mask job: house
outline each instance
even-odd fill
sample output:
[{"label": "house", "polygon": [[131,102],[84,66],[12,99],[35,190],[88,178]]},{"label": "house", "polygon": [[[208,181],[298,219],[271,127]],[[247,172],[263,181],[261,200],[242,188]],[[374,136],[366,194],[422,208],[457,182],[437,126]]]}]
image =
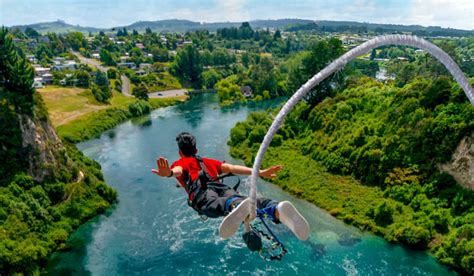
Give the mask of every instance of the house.
[{"label": "house", "polygon": [[38,36],[38,41],[44,43],[49,43],[50,41],[49,37],[47,36],[40,36],[39,38]]},{"label": "house", "polygon": [[135,63],[131,62],[120,62],[122,63],[117,63],[117,67],[122,68],[124,68],[135,69],[136,67]]},{"label": "house", "polygon": [[249,98],[253,97],[253,92],[251,87],[249,86],[241,86],[240,89],[241,94],[246,98]]},{"label": "house", "polygon": [[141,76],[146,75],[146,72],[143,70],[138,70],[134,73],[136,73],[136,75]]},{"label": "house", "polygon": [[53,82],[53,75],[50,73],[46,73],[48,74],[44,74],[42,77],[43,80],[43,84],[48,85],[52,84]]},{"label": "house", "polygon": [[42,77],[46,74],[48,74],[52,71],[51,70],[50,68],[40,67],[34,67],[35,75],[38,77]]},{"label": "house", "polygon": [[98,53],[94,53],[91,55],[93,57],[91,58],[100,59],[100,54]]},{"label": "house", "polygon": [[66,59],[62,57],[56,57],[53,59],[53,63],[56,65],[59,65],[64,63]]},{"label": "house", "polygon": [[30,49],[36,49],[37,47],[37,42],[33,40],[29,40],[27,43],[27,47]]},{"label": "house", "polygon": [[148,63],[142,63],[139,65],[139,69],[142,70],[149,72],[151,69],[152,64]]},{"label": "house", "polygon": [[53,70],[56,71],[72,70],[76,70],[77,69],[77,65],[75,61],[69,60],[62,64],[58,64],[53,66]]},{"label": "house", "polygon": [[33,87],[36,88],[40,88],[44,87],[43,82],[43,78],[39,77],[35,78],[34,79]]},{"label": "house", "polygon": [[179,42],[177,46],[180,47],[178,48],[185,47],[187,45],[191,45],[193,42],[191,40],[187,40],[185,41]]},{"label": "house", "polygon": [[145,48],[143,44],[141,43],[136,43],[135,46],[140,49],[143,50]]},{"label": "house", "polygon": [[38,60],[37,59],[34,55],[27,55],[26,58],[32,63],[37,63]]},{"label": "house", "polygon": [[75,78],[73,78],[73,74],[66,74],[64,79],[61,79],[59,82],[60,85],[65,86],[67,85],[74,86],[76,85],[78,80]]}]

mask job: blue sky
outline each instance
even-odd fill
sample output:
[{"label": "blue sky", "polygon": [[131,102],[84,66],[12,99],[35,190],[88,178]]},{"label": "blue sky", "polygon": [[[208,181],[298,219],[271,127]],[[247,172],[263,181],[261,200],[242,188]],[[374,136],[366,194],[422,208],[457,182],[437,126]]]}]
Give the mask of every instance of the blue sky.
[{"label": "blue sky", "polygon": [[204,22],[231,21],[242,21],[258,19],[297,18],[320,20],[348,20],[364,22],[382,23],[431,25],[474,30],[474,0],[327,0],[323,1],[299,0],[163,0],[156,1],[146,0],[9,0],[0,0],[0,25],[12,25],[42,22],[60,19],[72,24],[97,27],[110,27],[129,24],[141,20],[155,20],[176,18]]}]

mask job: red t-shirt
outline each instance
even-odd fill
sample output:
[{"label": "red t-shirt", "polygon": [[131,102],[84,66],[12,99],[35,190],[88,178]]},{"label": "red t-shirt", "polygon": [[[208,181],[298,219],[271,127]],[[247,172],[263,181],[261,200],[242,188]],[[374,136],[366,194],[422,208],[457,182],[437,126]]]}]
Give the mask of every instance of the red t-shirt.
[{"label": "red t-shirt", "polygon": [[[183,168],[183,171],[186,171],[190,176],[193,181],[197,178],[200,170],[199,162],[196,158],[192,157],[183,157],[173,163],[170,168],[173,168],[179,166]],[[206,171],[207,171],[211,178],[214,178],[221,174],[221,165],[224,163],[215,159],[203,158],[201,157],[204,163]],[[185,187],[183,176],[178,176],[180,177],[176,177],[181,186]]]}]

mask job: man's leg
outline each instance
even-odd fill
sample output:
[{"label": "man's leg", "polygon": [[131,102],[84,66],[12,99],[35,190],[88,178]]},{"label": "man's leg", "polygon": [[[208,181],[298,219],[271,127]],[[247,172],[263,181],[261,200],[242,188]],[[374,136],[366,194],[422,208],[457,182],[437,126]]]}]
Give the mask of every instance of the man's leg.
[{"label": "man's leg", "polygon": [[215,190],[211,189],[207,189],[197,200],[196,206],[199,211],[203,214],[209,217],[214,218],[224,216],[230,212],[234,206],[236,206],[245,199],[241,196],[236,193],[233,189],[229,188],[224,191]]}]

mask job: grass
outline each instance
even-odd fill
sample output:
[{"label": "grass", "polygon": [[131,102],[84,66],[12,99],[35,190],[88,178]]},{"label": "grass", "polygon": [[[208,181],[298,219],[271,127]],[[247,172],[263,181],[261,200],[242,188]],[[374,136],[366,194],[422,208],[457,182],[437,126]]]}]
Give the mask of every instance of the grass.
[{"label": "grass", "polygon": [[50,118],[54,126],[57,126],[65,124],[85,114],[107,108],[107,105],[97,103],[91,94],[89,98],[87,94],[87,90],[80,88],[68,88],[51,86],[49,87],[38,89],[44,100],[47,106]]},{"label": "grass", "polygon": [[156,80],[149,84],[146,84],[147,88],[150,93],[155,92],[170,90],[177,89],[182,89],[182,85],[180,84],[179,80],[167,72],[163,72],[159,73],[155,73],[156,75]]},{"label": "grass", "polygon": [[[307,156],[301,154],[301,153],[292,142],[287,142],[279,147],[270,147],[265,155],[262,168],[264,168],[274,165],[283,165],[283,169],[279,174],[277,178],[271,181],[284,190],[319,207],[328,211],[331,215],[363,230],[367,230],[379,235],[384,236],[388,230],[387,228],[376,224],[369,214],[372,211],[380,204],[385,203],[395,206],[400,210],[395,212],[393,218],[394,222],[402,222],[410,219],[413,215],[413,210],[398,203],[394,200],[384,197],[383,192],[379,187],[363,185],[360,181],[350,176],[342,176],[329,173],[321,164]],[[230,154],[238,158],[242,158],[242,150],[246,150],[233,147]],[[254,158],[250,157],[243,159],[247,163]]]},{"label": "grass", "polygon": [[366,230],[377,232],[381,231],[375,223],[369,219],[366,215],[371,209],[383,200],[383,192],[377,187],[371,187],[362,185],[359,181],[351,177],[334,175],[326,171],[324,167],[309,157],[301,154],[297,149],[293,149],[290,145],[286,145],[276,148],[270,148],[267,153],[264,160],[263,167],[267,167],[271,165],[282,164],[284,168],[277,178],[273,182],[284,190],[317,206],[326,210],[332,215],[336,217]]},{"label": "grass", "polygon": [[[109,104],[105,104],[97,102],[92,95],[89,90],[78,88],[68,88],[51,86],[38,90],[42,96],[48,109],[52,123],[61,137],[69,142],[77,143],[97,136],[104,131],[113,127],[132,116],[128,109],[129,104],[136,102],[135,98],[125,96],[120,93],[114,92]],[[161,99],[155,98],[149,99],[149,103],[152,109],[175,104],[180,101],[184,101],[186,96],[180,97]]]}]

